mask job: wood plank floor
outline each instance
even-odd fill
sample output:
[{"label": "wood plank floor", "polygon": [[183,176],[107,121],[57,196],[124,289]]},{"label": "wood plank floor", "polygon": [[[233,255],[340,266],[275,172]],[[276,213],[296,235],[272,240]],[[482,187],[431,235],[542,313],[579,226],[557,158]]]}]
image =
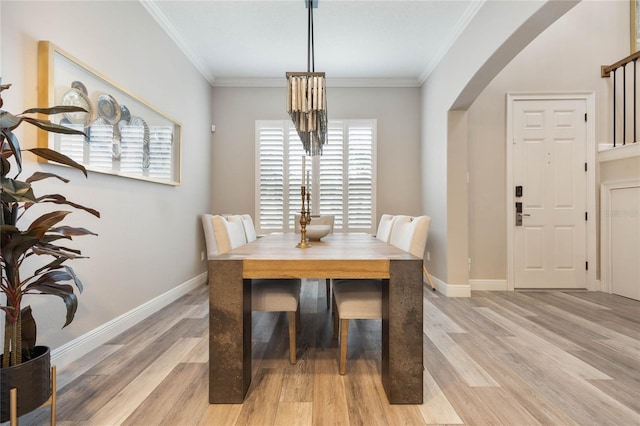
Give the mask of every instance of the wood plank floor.
[{"label": "wood plank floor", "polygon": [[[208,405],[208,288],[204,285],[96,350],[58,372],[58,425],[421,425],[430,424],[501,425],[640,425],[640,302],[597,292],[473,292],[472,298],[448,298],[424,289],[424,405],[388,405],[380,379],[381,324],[378,320],[351,321],[347,375],[338,376],[337,343],[332,338],[331,320],[324,296],[324,280],[307,280],[303,283],[301,328],[298,338],[298,364],[289,365],[286,314],[262,313],[253,314],[253,379],[244,405]],[[21,417],[20,425],[48,425],[47,407]]]}]

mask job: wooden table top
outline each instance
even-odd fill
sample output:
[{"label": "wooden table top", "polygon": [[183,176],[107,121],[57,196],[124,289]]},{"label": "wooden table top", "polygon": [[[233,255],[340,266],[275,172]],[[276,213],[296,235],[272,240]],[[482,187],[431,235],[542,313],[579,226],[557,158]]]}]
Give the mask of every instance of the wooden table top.
[{"label": "wooden table top", "polygon": [[329,234],[320,241],[311,241],[311,247],[303,249],[296,247],[301,235],[290,233],[278,233],[263,237],[215,258],[217,260],[243,260],[243,278],[389,278],[389,265],[391,260],[420,260],[411,254],[379,240],[370,234],[358,233],[339,233]]}]

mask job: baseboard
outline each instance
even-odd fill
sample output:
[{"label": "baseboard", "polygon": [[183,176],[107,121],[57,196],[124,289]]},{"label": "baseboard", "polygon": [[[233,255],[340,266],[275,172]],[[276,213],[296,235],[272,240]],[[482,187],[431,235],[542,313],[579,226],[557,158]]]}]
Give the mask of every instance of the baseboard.
[{"label": "baseboard", "polygon": [[469,280],[471,291],[508,291],[508,285],[506,280],[483,280],[479,279],[477,280]]},{"label": "baseboard", "polygon": [[439,279],[431,274],[431,277],[438,292],[439,292],[448,297],[471,297],[471,289],[469,285],[454,285],[448,284]]},{"label": "baseboard", "polygon": [[79,337],[51,351],[51,363],[61,368],[67,365],[113,338],[189,292],[206,282],[207,273],[205,272],[125,313]]}]

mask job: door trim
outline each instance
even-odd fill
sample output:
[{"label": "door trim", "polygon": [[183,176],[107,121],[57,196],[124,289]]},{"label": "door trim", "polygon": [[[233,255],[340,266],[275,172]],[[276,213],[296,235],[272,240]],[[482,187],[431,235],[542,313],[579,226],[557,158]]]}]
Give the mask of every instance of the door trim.
[{"label": "door trim", "polygon": [[596,162],[595,127],[595,92],[507,92],[506,119],[506,197],[507,273],[507,287],[509,291],[514,291],[514,230],[515,220],[513,212],[514,208],[513,163],[513,107],[515,102],[522,101],[559,100],[585,100],[588,118],[586,133],[586,159],[587,163],[586,182],[586,205],[588,216],[586,235],[587,253],[586,261],[590,263],[587,272],[587,289],[592,291],[599,290],[599,286],[596,280],[597,259],[596,252],[596,176],[595,172]]}]

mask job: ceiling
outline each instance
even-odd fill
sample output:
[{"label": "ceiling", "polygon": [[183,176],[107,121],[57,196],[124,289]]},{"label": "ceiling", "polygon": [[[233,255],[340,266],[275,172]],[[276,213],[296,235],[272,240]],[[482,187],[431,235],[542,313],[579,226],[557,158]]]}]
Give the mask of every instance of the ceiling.
[{"label": "ceiling", "polygon": [[[480,7],[482,0],[376,0],[362,1],[340,0],[320,0],[314,11],[315,70],[325,72],[330,85],[418,86],[422,83]],[[202,0],[198,1],[162,0],[140,1],[143,5],[212,85],[284,85],[286,71],[307,71],[307,11],[304,0]]]}]

